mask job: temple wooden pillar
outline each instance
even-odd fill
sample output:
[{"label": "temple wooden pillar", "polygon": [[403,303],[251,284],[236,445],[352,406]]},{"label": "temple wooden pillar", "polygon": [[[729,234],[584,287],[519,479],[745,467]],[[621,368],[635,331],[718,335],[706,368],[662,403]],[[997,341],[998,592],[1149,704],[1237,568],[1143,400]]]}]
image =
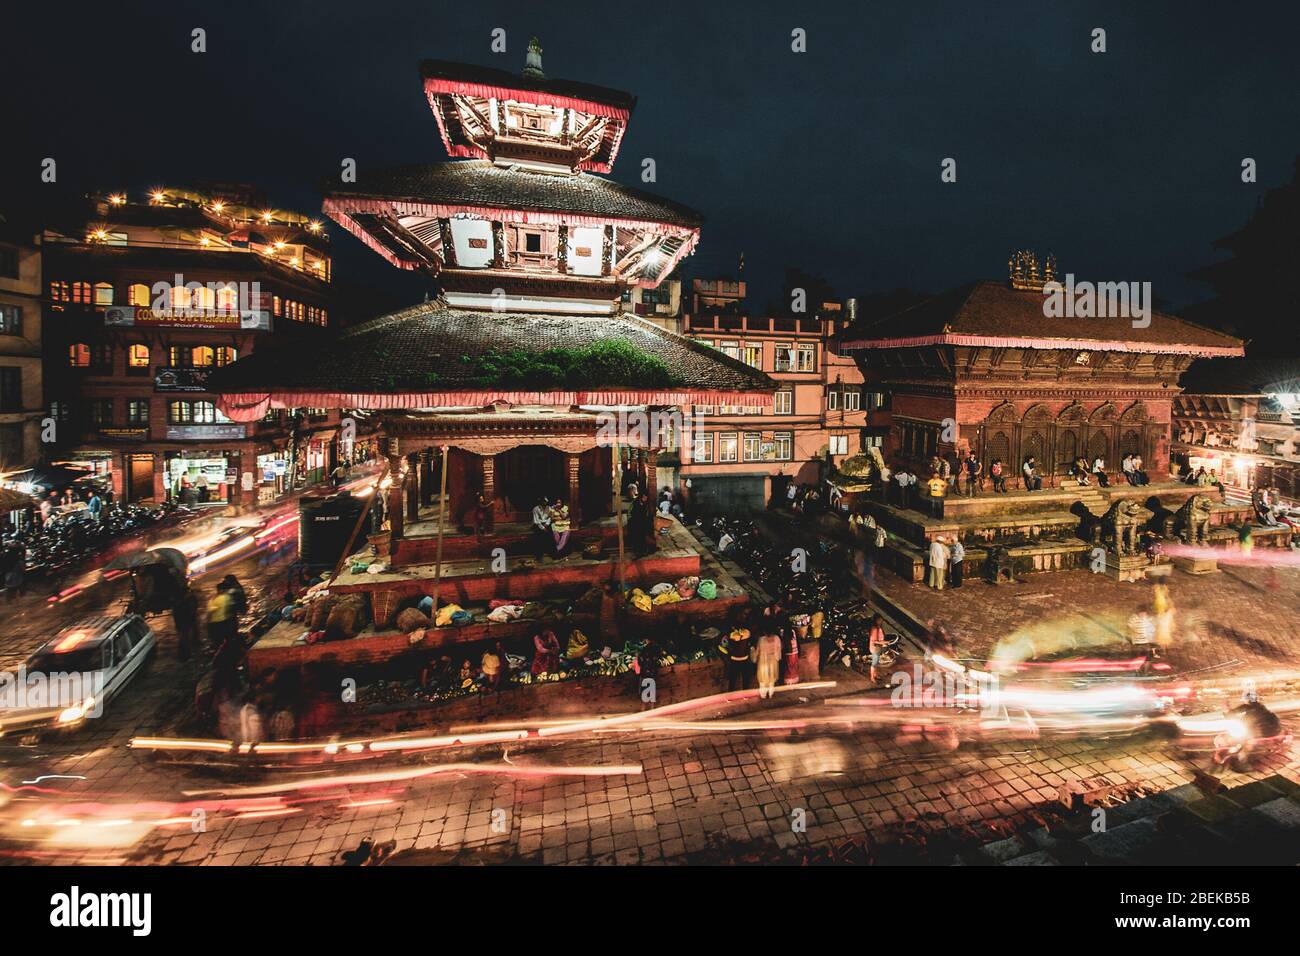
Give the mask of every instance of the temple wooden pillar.
[{"label": "temple wooden pillar", "polygon": [[569,452],[566,456],[566,469],[569,513],[572,525],[576,527],[582,519],[581,512],[580,483],[580,465],[581,455]]},{"label": "temple wooden pillar", "polygon": [[434,453],[433,449],[429,448],[419,453],[420,471],[421,504],[429,507],[433,502],[436,486],[433,469]]},{"label": "temple wooden pillar", "polygon": [[401,455],[389,456],[391,484],[388,490],[387,509],[391,535],[391,539],[394,544],[403,537],[404,529],[404,514],[403,491],[405,478],[404,473],[404,467],[405,461]]},{"label": "temple wooden pillar", "polygon": [[407,466],[406,470],[407,474],[406,494],[405,498],[406,508],[406,519],[411,522],[418,521],[420,501],[419,474],[419,454],[411,454],[406,457]]},{"label": "temple wooden pillar", "polygon": [[646,463],[646,469],[645,490],[652,508],[657,508],[657,467],[658,449],[645,449]]},{"label": "temple wooden pillar", "polygon": [[490,502],[495,502],[496,497],[495,486],[495,456],[489,455],[481,456],[483,491],[485,498]]}]

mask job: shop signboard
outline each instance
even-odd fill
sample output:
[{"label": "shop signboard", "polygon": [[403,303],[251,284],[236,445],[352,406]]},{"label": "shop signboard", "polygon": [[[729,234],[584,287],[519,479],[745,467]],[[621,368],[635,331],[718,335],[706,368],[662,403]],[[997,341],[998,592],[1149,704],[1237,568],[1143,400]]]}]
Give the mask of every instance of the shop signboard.
[{"label": "shop signboard", "polygon": [[163,366],[158,368],[155,377],[155,391],[162,392],[206,391],[210,369],[206,368],[178,367],[171,367]]},{"label": "shop signboard", "polygon": [[108,427],[97,429],[96,433],[100,439],[111,441],[124,441],[139,442],[147,440],[149,436],[149,429],[145,427]]},{"label": "shop signboard", "polygon": [[166,440],[239,440],[245,438],[246,426],[242,424],[225,424],[216,424],[167,425]]},{"label": "shop signboard", "polygon": [[271,331],[271,312],[265,309],[181,309],[157,311],[145,306],[122,305],[105,307],[104,313],[106,326],[125,327],[182,328],[212,330],[238,330]]}]

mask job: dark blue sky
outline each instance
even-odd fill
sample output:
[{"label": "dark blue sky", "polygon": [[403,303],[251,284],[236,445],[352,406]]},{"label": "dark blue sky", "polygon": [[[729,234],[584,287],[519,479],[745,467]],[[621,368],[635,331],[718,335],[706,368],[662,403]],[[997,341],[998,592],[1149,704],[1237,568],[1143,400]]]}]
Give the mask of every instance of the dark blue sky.
[{"label": "dark blue sky", "polygon": [[[698,208],[707,217],[700,249],[687,263],[688,275],[733,271],[742,248],[756,305],[777,291],[786,264],[824,274],[843,296],[909,286],[936,291],[976,277],[1001,278],[1009,251],[1026,245],[1056,252],[1061,268],[1083,278],[1153,282],[1156,297],[1179,306],[1208,294],[1183,273],[1213,258],[1210,241],[1241,226],[1265,188],[1290,179],[1300,144],[1300,78],[1297,4],[876,2],[847,4],[736,2],[593,3],[287,0],[271,3],[174,1],[165,3],[30,3],[6,12],[5,128],[0,195],[29,207],[48,189],[137,188],[203,178],[261,183],[278,204],[317,211],[316,180],[337,173],[342,156],[378,166],[445,159],[417,74],[421,57],[462,60],[519,70],[529,36],[541,37],[547,74],[629,90],[640,97],[613,176],[637,185],[643,156],[657,160],[658,192]],[[336,271],[370,282],[392,281],[394,271],[335,226]],[[59,161],[59,186],[41,186],[38,165],[48,155]],[[1242,184],[1239,163],[1247,155],[1259,161],[1259,184]],[[789,35],[796,26],[808,31],[808,53],[792,54]],[[208,53],[190,53],[191,28],[206,28]],[[508,53],[492,54],[489,46],[495,26],[507,30]],[[957,159],[958,183],[940,183],[940,160]],[[1108,53],[1090,53],[1092,28],[1106,28]]]}]

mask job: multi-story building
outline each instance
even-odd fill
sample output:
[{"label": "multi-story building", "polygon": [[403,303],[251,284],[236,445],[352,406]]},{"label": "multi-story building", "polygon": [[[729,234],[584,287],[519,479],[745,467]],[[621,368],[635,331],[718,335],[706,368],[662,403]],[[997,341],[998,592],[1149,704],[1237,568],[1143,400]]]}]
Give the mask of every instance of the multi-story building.
[{"label": "multi-story building", "polygon": [[320,224],[294,213],[272,209],[248,186],[214,186],[202,192],[160,188],[138,203],[121,194],[93,198],[85,215],[45,232],[45,374],[59,457],[111,478],[113,490],[124,501],[165,500],[194,487],[199,500],[245,506],[276,497],[296,478],[321,480],[333,466],[338,413],[310,408],[271,411],[253,423],[232,422],[220,411],[205,382],[210,371],[271,343],[287,344],[322,335],[332,322],[329,241]]},{"label": "multi-story building", "polygon": [[744,312],[746,283],[725,278],[693,281],[691,309],[682,319],[682,333],[768,374],[779,386],[772,409],[736,406],[694,406],[690,410],[690,447],[681,448],[675,475],[664,476],[680,483],[698,511],[761,508],[790,483],[819,482],[828,466],[878,443],[881,437],[868,433],[868,409],[880,407],[880,394],[862,391],[863,376],[852,359],[839,356],[828,348],[829,339],[848,324],[853,307],[842,308],[839,303],[825,303],[813,314],[759,317]]},{"label": "multi-story building", "polygon": [[30,468],[41,458],[40,421],[44,414],[41,353],[41,254],[39,234],[8,223],[0,216],[0,473],[11,473]]},{"label": "multi-story building", "polygon": [[1255,489],[1276,487],[1282,497],[1292,502],[1300,501],[1300,359],[1207,359],[1194,362],[1181,380],[1182,392],[1174,399],[1172,452],[1174,463],[1183,468],[1212,470],[1232,496],[1245,498]]},{"label": "multi-story building", "polygon": [[654,288],[636,286],[624,291],[622,296],[623,308],[669,331],[680,333],[682,316],[681,279],[670,275]]}]

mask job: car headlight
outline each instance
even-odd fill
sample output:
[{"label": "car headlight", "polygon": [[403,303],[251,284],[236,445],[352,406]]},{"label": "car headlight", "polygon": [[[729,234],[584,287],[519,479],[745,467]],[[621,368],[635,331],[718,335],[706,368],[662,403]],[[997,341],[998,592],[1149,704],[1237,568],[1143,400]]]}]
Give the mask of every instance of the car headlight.
[{"label": "car headlight", "polygon": [[64,709],[60,714],[58,719],[59,723],[64,724],[74,723],[82,720],[93,707],[95,702],[93,697],[89,697],[80,704]]}]

